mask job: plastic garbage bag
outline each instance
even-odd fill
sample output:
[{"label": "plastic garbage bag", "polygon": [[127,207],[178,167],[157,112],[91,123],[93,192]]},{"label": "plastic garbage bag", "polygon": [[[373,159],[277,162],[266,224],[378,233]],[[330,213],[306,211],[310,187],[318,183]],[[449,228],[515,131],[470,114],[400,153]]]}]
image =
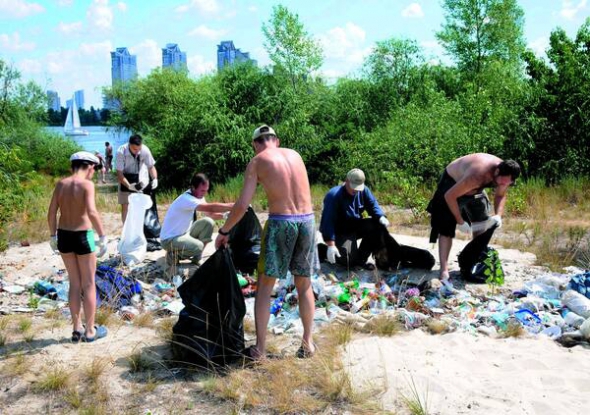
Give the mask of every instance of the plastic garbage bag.
[{"label": "plastic garbage bag", "polygon": [[235,268],[244,273],[253,274],[260,256],[262,228],[260,223],[252,207],[249,207],[242,219],[232,229],[229,236],[229,243],[231,247],[232,257]]},{"label": "plastic garbage bag", "polygon": [[203,367],[214,368],[218,366],[224,366],[240,358],[244,345],[244,335],[243,320],[246,310],[244,299],[239,284],[229,249],[223,248],[218,250],[203,264],[199,267],[191,277],[177,289],[185,307],[180,313],[178,323],[173,327],[174,339],[172,344],[177,358]]},{"label": "plastic garbage bag", "polygon": [[567,290],[562,297],[562,301],[565,306],[570,310],[579,315],[587,319],[590,318],[590,300],[583,295],[573,290]]},{"label": "plastic garbage bag", "polygon": [[144,234],[148,243],[147,248],[148,251],[154,251],[162,249],[161,244],[159,240],[160,235],[161,227],[158,215],[155,193],[153,190],[149,194],[152,201],[152,206],[145,211],[144,224]]},{"label": "plastic garbage bag", "polygon": [[122,257],[124,263],[129,266],[135,265],[143,261],[147,251],[147,241],[145,237],[143,229],[144,223],[145,211],[153,205],[150,196],[144,194],[134,193],[129,196],[129,206],[127,216],[123,227],[121,239],[118,246],[118,250]]}]

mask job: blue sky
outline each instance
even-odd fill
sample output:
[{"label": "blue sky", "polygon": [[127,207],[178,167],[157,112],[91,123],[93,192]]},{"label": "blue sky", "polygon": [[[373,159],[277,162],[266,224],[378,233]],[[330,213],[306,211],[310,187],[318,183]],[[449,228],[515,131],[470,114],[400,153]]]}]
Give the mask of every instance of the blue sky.
[{"label": "blue sky", "polygon": [[[262,24],[270,19],[273,4],[282,4],[298,15],[308,32],[323,44],[325,59],[321,71],[330,79],[353,73],[359,69],[375,42],[393,37],[402,37],[417,40],[429,58],[441,57],[443,52],[435,37],[443,22],[443,13],[440,0],[287,0],[280,1],[230,0],[126,0],[0,0],[0,58],[14,65],[21,73],[22,79],[35,81],[44,88],[58,91],[63,105],[76,89],[84,89],[86,106],[102,107],[100,86],[111,85],[110,51],[124,46],[137,56],[139,75],[146,76],[152,69],[161,65],[161,49],[168,43],[178,43],[181,50],[187,53],[189,71],[193,77],[216,70],[216,45],[223,40],[232,40],[238,48],[251,54],[262,66],[270,63],[263,46]],[[572,38],[590,13],[590,0],[519,0],[525,14],[525,35],[528,45],[541,57],[544,53],[552,30],[561,26]]]}]

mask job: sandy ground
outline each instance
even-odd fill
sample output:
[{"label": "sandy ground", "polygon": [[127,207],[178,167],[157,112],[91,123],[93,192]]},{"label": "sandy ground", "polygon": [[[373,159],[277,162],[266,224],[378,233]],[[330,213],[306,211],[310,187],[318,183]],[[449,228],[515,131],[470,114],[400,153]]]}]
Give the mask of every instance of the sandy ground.
[{"label": "sandy ground", "polygon": [[[494,339],[483,336],[459,333],[429,335],[419,329],[390,338],[358,336],[346,346],[342,358],[351,374],[355,389],[377,388],[384,391],[379,397],[384,409],[404,413],[401,395],[409,393],[412,380],[420,397],[427,392],[430,414],[583,414],[590,406],[590,351],[578,346],[568,350],[547,339]],[[177,410],[195,413],[226,413],[228,407],[207,398],[198,382],[179,381],[173,373],[161,373],[158,385],[152,390],[145,392],[145,380],[129,373],[128,355],[138,351],[163,358],[168,352],[164,342],[153,329],[139,328],[127,323],[112,327],[108,337],[93,344],[70,344],[69,339],[71,329],[68,323],[49,328],[46,319],[38,315],[33,321],[39,327],[32,342],[25,342],[16,335],[8,335],[5,347],[0,349],[0,373],[14,361],[5,351],[23,350],[29,368],[24,376],[0,376],[0,414],[61,412],[66,410],[42,395],[31,392],[33,386],[48,366],[59,365],[74,371],[86,367],[97,357],[107,360],[109,369],[104,376],[116,408],[140,412],[151,409],[154,413],[169,412],[171,395],[178,405]],[[4,283],[26,285],[63,267],[60,257],[51,253],[48,242],[24,247],[13,247],[0,255],[0,270]],[[505,269],[508,288],[519,288],[523,282],[546,272],[545,268],[534,266],[535,255],[497,247]],[[118,214],[103,215],[109,237],[109,255],[116,255],[117,235],[120,230]],[[27,295],[16,296],[1,292],[0,297],[0,314],[14,313],[15,307],[26,305]],[[438,253],[429,246],[426,236],[420,237],[393,234],[399,242],[430,250],[438,258]],[[163,261],[164,251],[149,252],[146,258],[159,264]],[[432,272],[413,272],[417,278],[432,278],[437,276],[438,262]],[[453,260],[467,241],[457,240],[450,255]],[[214,252],[209,244],[204,257]],[[458,270],[456,260],[451,266]]]}]

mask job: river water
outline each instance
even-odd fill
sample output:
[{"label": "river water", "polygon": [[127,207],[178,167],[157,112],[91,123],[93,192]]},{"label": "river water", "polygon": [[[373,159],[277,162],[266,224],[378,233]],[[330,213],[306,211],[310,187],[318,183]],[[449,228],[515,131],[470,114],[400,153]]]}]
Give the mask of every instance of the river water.
[{"label": "river water", "polygon": [[[113,149],[113,153],[116,153],[118,147],[126,143],[129,137],[129,133],[125,131],[121,132],[117,132],[113,129],[108,130],[104,127],[100,126],[83,126],[82,128],[89,131],[89,135],[85,136],[81,136],[67,137],[82,146],[84,150],[94,153],[94,151],[99,151],[104,157],[105,153],[105,142],[109,141]],[[65,137],[63,127],[46,127],[47,130],[61,135]]]}]

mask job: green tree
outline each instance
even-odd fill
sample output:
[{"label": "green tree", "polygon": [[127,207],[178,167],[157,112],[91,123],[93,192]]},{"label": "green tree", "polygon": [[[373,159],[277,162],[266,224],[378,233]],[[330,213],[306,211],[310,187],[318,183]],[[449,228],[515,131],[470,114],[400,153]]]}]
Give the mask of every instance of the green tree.
[{"label": "green tree", "polygon": [[456,63],[466,81],[473,83],[477,94],[484,81],[481,76],[493,62],[500,62],[504,66],[510,66],[512,71],[519,72],[521,65],[521,57],[525,47],[523,36],[524,13],[515,0],[443,0],[443,7],[445,14],[445,22],[441,31],[436,34],[446,51]]},{"label": "green tree", "polygon": [[323,62],[323,54],[322,49],[318,42],[306,31],[297,14],[292,13],[284,6],[278,5],[273,7],[273,13],[268,22],[264,24],[262,28],[265,38],[264,47],[275,65],[277,71],[285,71],[294,90],[298,90],[298,85],[315,71],[320,68]]}]

